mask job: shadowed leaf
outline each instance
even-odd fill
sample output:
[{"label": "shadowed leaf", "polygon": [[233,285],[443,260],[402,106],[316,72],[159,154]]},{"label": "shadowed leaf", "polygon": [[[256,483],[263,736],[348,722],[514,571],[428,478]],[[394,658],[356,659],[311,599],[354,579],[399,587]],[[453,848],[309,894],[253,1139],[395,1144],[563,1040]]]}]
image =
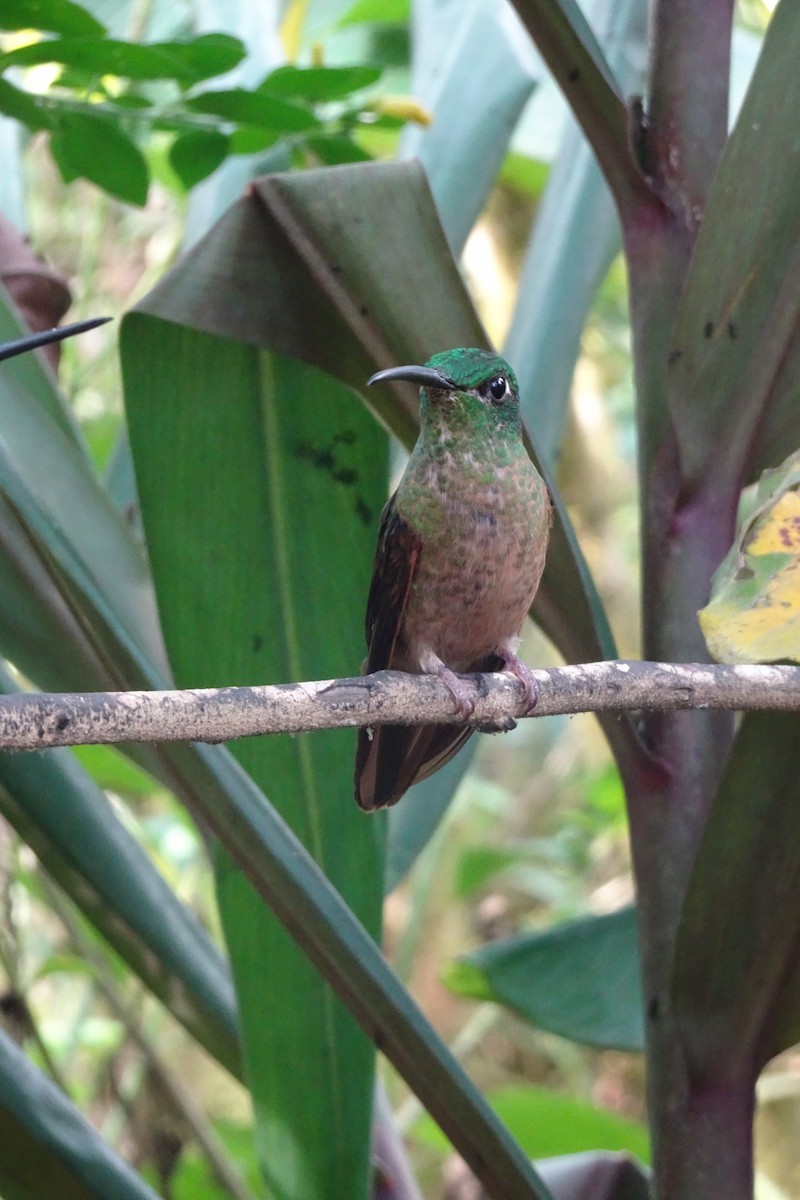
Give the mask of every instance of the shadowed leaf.
[{"label": "shadowed leaf", "polygon": [[800,970],[797,965],[800,942],[800,868],[796,848],[800,840],[800,742],[797,713],[751,713],[743,719],[697,853],[678,932],[672,996],[693,1070],[706,1081],[748,1073],[754,1075],[769,1057],[800,1039]]},{"label": "shadowed leaf", "polygon": [[800,161],[800,128],[795,117],[800,103],[800,77],[795,67],[800,49],[800,7],[781,3],[769,25],[754,77],[714,180],[676,318],[669,358],[670,404],[677,432],[685,477],[691,485],[701,483],[711,466],[714,478],[731,490],[798,447],[800,426],[796,398],[800,375],[797,331],[800,323],[800,244],[795,234],[800,220],[800,194],[792,165]]}]

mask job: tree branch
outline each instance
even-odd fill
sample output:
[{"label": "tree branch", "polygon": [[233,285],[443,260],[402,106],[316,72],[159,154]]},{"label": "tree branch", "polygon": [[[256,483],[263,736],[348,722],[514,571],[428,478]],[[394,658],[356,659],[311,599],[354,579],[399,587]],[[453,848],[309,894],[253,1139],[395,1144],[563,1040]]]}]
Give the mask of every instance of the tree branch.
[{"label": "tree branch", "polygon": [[[0,749],[19,750],[82,744],[183,741],[216,743],[247,736],[383,724],[462,723],[447,687],[437,676],[382,671],[368,676],[294,684],[177,691],[58,694],[18,694],[0,697]],[[540,695],[533,716],[586,712],[661,711],[705,708],[735,710],[800,710],[800,666],[740,666],[613,661],[534,671]],[[506,674],[464,676],[474,689],[475,711],[468,723],[480,729],[501,730],[522,715],[520,685]]]}]

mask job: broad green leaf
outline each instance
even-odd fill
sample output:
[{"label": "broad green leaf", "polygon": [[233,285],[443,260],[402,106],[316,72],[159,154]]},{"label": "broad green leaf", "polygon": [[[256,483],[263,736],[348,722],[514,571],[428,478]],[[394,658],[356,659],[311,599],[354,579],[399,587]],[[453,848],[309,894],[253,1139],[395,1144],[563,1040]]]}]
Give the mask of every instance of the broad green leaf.
[{"label": "broad green leaf", "polygon": [[321,123],[309,109],[262,92],[252,92],[242,88],[210,91],[196,95],[186,101],[186,107],[193,111],[212,114],[224,119],[255,127],[285,133],[306,131],[319,127]]},{"label": "broad green leaf", "polygon": [[589,917],[555,926],[542,932],[528,933],[485,945],[449,966],[444,980],[456,994],[502,1003],[535,1025],[575,1041],[599,1047],[638,1050],[643,1048],[643,1024],[635,909],[627,907],[607,916]]},{"label": "broad green leaf", "polygon": [[373,85],[379,80],[382,73],[379,68],[370,66],[336,67],[298,67],[288,64],[269,73],[257,90],[271,96],[287,99],[299,99],[313,103],[342,99],[357,91]]},{"label": "broad green leaf", "polygon": [[68,183],[81,176],[123,201],[142,206],[146,203],[149,180],[148,168],[142,153],[117,123],[106,117],[90,115],[86,113],[62,113],[58,117],[58,127],[51,135],[50,148],[64,181]]},{"label": "broad green leaf", "polygon": [[0,15],[0,28],[5,30],[36,29],[66,36],[91,36],[104,34],[104,27],[87,9],[71,0],[4,0]]},{"label": "broad green leaf", "polygon": [[156,1195],[124,1160],[117,1155],[88,1123],[56,1084],[38,1071],[6,1033],[0,1029],[0,1191],[7,1200],[39,1200],[46,1195],[71,1200],[157,1200]]},{"label": "broad green leaf", "polygon": [[241,61],[245,50],[239,40],[223,34],[215,34],[185,42],[170,42],[146,44],[103,37],[67,37],[41,40],[17,48],[0,57],[0,65],[25,67],[45,63],[56,63],[79,70],[137,80],[176,80],[185,84],[193,84],[211,76],[227,72]]},{"label": "broad green leaf", "polygon": [[171,147],[169,153],[169,162],[187,191],[218,168],[229,152],[230,140],[228,136],[218,131],[207,131],[195,130],[178,137]]},{"label": "broad green leaf", "polygon": [[[363,653],[362,620],[377,518],[386,492],[386,439],[352,393],[314,371],[224,340],[131,316],[126,323],[126,402],[144,524],[172,667],[182,686],[333,677],[353,672]],[[361,1195],[367,1184],[373,1080],[372,1048],[273,917],[261,906],[253,906],[251,889],[225,856],[217,864],[221,914],[237,983],[247,1070],[259,1121],[264,1172],[276,1195]],[[382,889],[381,822],[365,822],[352,800],[354,737],[346,731],[328,738],[262,739],[239,743],[232,750],[269,795],[367,926],[378,932]],[[265,996],[263,982],[266,972],[281,980],[281,987]],[[304,1071],[290,1071],[279,1064],[303,1058]]]},{"label": "broad green leaf", "polygon": [[[562,1095],[546,1088],[521,1086],[497,1089],[488,1094],[489,1102],[532,1159],[543,1159],[564,1155],[575,1155],[595,1150],[626,1151],[644,1162],[649,1162],[649,1140],[646,1128],[641,1124],[567,1095]],[[423,1117],[415,1125],[413,1134],[431,1146],[442,1148],[447,1144],[428,1117]]]},{"label": "broad green leaf", "polygon": [[754,1077],[770,1057],[800,1040],[800,970],[797,963],[800,940],[800,865],[796,851],[800,836],[800,742],[797,713],[751,713],[744,717],[714,801],[694,863],[676,943],[672,996],[692,1072],[705,1082],[750,1073]]},{"label": "broad green leaf", "polygon": [[740,507],[740,523],[733,546],[714,575],[710,602],[699,614],[700,623],[710,652],[717,661],[737,663],[800,661],[800,585],[797,578],[800,561],[800,456],[794,454],[779,467],[764,473],[758,485],[744,493]]},{"label": "broad green leaf", "polygon": [[709,472],[717,486],[735,491],[743,477],[749,478],[795,449],[800,441],[800,423],[796,399],[800,376],[797,333],[800,322],[800,245],[794,233],[800,220],[800,193],[796,185],[796,165],[800,159],[800,131],[795,115],[800,104],[800,79],[795,67],[800,49],[800,9],[794,4],[779,4],[771,21],[751,84],[714,180],[676,317],[669,359],[670,401],[687,487],[708,482]]},{"label": "broad green leaf", "polygon": [[[621,233],[615,206],[596,160],[575,120],[568,121],[556,162],[552,167],[525,258],[517,304],[504,352],[514,365],[520,384],[526,422],[536,433],[537,451],[552,468],[561,444],[573,373],[587,312],[610,265],[621,248]],[[647,31],[647,5],[645,0],[626,0],[622,3],[605,3],[596,18],[603,43],[608,47],[609,61],[626,93],[640,94],[644,89]]]},{"label": "broad green leaf", "polygon": [[[472,226],[481,213],[506,151],[508,140],[543,68],[513,10],[488,0],[456,7],[428,2],[414,5],[411,92],[434,117],[427,129],[409,123],[402,137],[400,152],[403,158],[418,157],[424,166],[449,244],[454,255],[459,256]],[[487,104],[475,103],[478,96],[487,96]]]}]

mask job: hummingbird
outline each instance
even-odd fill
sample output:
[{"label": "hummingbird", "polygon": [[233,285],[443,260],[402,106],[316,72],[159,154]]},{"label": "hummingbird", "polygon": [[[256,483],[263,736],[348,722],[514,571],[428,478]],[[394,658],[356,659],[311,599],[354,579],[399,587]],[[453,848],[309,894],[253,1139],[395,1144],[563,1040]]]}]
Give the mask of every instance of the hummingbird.
[{"label": "hummingbird", "polygon": [[[458,674],[506,670],[522,683],[527,712],[536,705],[537,691],[533,674],[516,653],[521,628],[540,582],[549,534],[551,507],[547,488],[524,448],[517,379],[502,357],[479,348],[459,348],[434,355],[424,366],[400,366],[377,372],[367,383],[403,380],[420,384],[420,434],[398,486],[382,513],[366,616],[367,655],[364,673],[387,669],[439,676],[452,694],[458,715],[467,720],[475,708],[470,689]],[[384,725],[359,730],[355,766],[355,799],[362,809],[371,810],[395,804],[412,784],[425,779],[451,759],[471,735],[471,726]]]}]

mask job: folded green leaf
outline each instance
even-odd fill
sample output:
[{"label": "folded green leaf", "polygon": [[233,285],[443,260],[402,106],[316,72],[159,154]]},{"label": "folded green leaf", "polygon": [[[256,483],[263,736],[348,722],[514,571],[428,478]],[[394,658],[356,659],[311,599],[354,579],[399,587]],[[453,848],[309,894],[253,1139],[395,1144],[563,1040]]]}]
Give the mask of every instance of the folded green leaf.
[{"label": "folded green leaf", "polygon": [[641,1051],[644,1038],[635,910],[630,907],[606,916],[591,917],[558,925],[542,932],[522,934],[484,946],[450,965],[444,979],[455,993],[503,1003],[536,1026],[587,1045]]}]

